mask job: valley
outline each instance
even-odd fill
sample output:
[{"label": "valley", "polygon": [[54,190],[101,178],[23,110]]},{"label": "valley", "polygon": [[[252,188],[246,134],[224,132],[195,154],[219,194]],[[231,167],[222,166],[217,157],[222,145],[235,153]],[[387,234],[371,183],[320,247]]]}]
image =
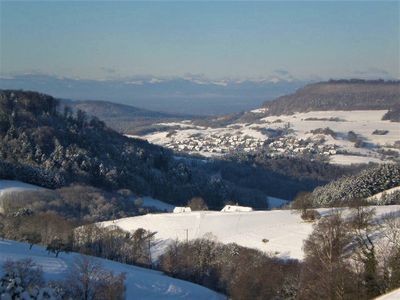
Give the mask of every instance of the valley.
[{"label": "valley", "polygon": [[400,0],[336,1],[22,1],[0,0],[0,300],[400,300]]},{"label": "valley", "polygon": [[253,122],[237,122],[221,127],[209,127],[196,125],[197,122],[187,121],[157,124],[165,129],[137,137],[142,138],[152,143],[167,147],[179,153],[197,154],[206,157],[217,157],[242,151],[249,154],[265,150],[272,157],[305,157],[327,161],[334,164],[356,164],[372,162],[378,163],[399,161],[400,152],[400,127],[399,123],[381,119],[388,110],[338,111],[315,111],[276,116],[265,116],[266,109],[261,109],[250,111],[253,116]]}]

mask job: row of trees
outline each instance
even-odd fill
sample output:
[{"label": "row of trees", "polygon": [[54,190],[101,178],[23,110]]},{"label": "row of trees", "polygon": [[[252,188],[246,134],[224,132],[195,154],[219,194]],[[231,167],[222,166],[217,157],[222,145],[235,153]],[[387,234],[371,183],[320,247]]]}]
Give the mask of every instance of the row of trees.
[{"label": "row of trees", "polygon": [[236,244],[223,244],[216,241],[210,234],[207,238],[183,242],[174,241],[160,259],[160,269],[169,275],[200,284],[228,295],[232,299],[295,299],[301,267],[299,261],[291,260],[281,260],[270,257],[258,250],[242,247]]},{"label": "row of trees", "polygon": [[103,228],[93,224],[76,227],[79,223],[71,221],[55,213],[44,213],[32,214],[29,212],[26,214],[10,215],[8,216],[0,215],[0,237],[8,239],[21,241],[29,243],[31,249],[36,243],[45,246],[48,252],[53,254],[57,257],[60,252],[68,252],[72,251],[94,256],[100,257],[124,263],[152,267],[152,261],[150,249],[153,243],[155,233],[140,228],[132,232],[125,231],[115,226],[111,226]]},{"label": "row of trees", "polygon": [[152,265],[151,248],[154,241],[155,232],[151,232],[144,229],[140,228],[131,232],[125,231],[116,226],[102,227],[94,224],[92,225],[85,225],[75,229],[74,234],[74,241],[73,250],[85,254],[104,258],[128,264],[132,264],[147,267],[151,267]]},{"label": "row of trees", "polygon": [[374,210],[366,207],[356,206],[350,216],[343,217],[339,211],[335,211],[332,215],[323,218],[315,225],[314,230],[304,245],[305,257],[300,278],[298,299],[371,299],[392,289],[400,287],[400,221],[397,214],[388,214],[378,221],[374,216]]},{"label": "row of trees", "polygon": [[138,207],[129,198],[131,194],[129,190],[120,190],[116,192],[107,192],[100,189],[88,186],[76,185],[53,190],[29,190],[21,192],[16,192],[4,193],[0,199],[0,209],[4,215],[14,215],[19,213],[23,210],[29,209],[32,214],[43,213],[54,213],[66,218],[71,221],[79,223],[90,223],[136,215],[139,213]]}]

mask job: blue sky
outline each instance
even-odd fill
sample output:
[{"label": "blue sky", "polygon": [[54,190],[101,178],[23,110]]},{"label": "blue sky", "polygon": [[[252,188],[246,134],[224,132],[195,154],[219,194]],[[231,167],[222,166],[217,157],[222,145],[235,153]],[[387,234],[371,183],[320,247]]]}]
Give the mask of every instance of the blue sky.
[{"label": "blue sky", "polygon": [[399,2],[381,1],[329,2],[325,1],[309,2],[304,1],[262,2],[100,2],[43,2],[1,2],[0,73],[4,75],[27,73],[42,73],[62,76],[98,79],[131,77],[141,75],[170,76],[181,76],[185,74],[199,74],[211,78],[253,78],[269,76],[275,74],[303,79],[351,77],[400,77],[399,64]]}]

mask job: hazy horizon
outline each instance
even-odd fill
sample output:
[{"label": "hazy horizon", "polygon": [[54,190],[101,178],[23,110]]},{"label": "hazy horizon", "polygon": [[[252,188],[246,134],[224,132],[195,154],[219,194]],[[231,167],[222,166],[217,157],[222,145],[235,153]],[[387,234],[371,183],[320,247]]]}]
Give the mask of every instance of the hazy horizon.
[{"label": "hazy horizon", "polygon": [[269,79],[280,78],[288,80],[323,80],[331,78],[372,78],[399,79],[399,1],[310,2],[306,1],[262,2],[69,2],[18,2],[0,1],[1,21],[0,72],[2,77],[23,74],[44,74],[61,77],[100,80],[116,80],[146,76],[165,77],[188,77],[213,80],[230,79]]}]

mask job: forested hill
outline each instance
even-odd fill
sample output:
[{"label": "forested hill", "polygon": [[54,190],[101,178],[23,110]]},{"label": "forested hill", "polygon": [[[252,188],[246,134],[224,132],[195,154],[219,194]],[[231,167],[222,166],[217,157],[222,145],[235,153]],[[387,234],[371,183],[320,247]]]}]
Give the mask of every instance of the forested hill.
[{"label": "forested hill", "polygon": [[78,110],[82,110],[90,116],[95,116],[103,121],[110,127],[122,133],[134,134],[144,127],[160,122],[179,120],[190,117],[188,116],[158,112],[139,108],[133,106],[104,101],[91,100],[79,101],[65,100],[63,98],[60,102],[60,110],[62,111],[64,106],[68,106],[75,112]]},{"label": "forested hill", "polygon": [[[325,186],[317,187],[310,196],[312,202],[315,207],[344,206],[349,205],[350,201],[361,199],[365,199],[369,197],[392,188],[400,186],[400,164],[384,164],[379,166],[366,169],[357,174],[349,176],[344,176],[337,180],[331,182]],[[381,203],[372,203],[375,204],[398,204],[400,200],[400,196],[396,193],[392,198],[381,199]]]},{"label": "forested hill", "polygon": [[168,150],[141,140],[128,138],[107,127],[103,122],[96,118],[89,118],[85,112],[78,110],[75,114],[67,107],[62,113],[57,109],[59,101],[50,96],[34,92],[4,90],[0,90],[0,179],[16,179],[48,187],[59,187],[73,183],[86,184],[112,190],[127,188],[140,195],[149,195],[165,200],[174,200],[176,204],[182,204],[193,196],[202,196],[208,200],[210,205],[220,206],[228,199],[232,199],[234,190],[222,180],[216,180],[198,170],[192,169],[183,162],[176,161]]},{"label": "forested hill", "polygon": [[332,81],[309,84],[292,94],[280,97],[272,101],[265,102],[263,107],[268,109],[268,115],[274,115],[289,114],[297,112],[302,112],[323,110],[367,110],[390,109],[400,105],[400,81],[366,80],[330,80]]}]

